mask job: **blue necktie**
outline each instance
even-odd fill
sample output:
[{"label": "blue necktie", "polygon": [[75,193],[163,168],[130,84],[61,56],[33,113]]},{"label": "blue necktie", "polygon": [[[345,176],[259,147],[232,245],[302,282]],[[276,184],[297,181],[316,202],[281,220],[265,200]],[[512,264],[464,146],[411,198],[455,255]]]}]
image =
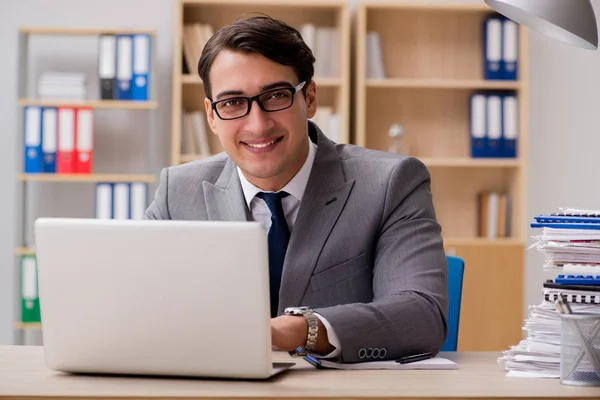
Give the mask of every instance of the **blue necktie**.
[{"label": "blue necktie", "polygon": [[271,316],[276,318],[278,308],[279,292],[285,255],[290,237],[289,229],[285,217],[281,199],[289,195],[287,192],[269,193],[260,192],[256,195],[265,201],[271,213],[271,226],[268,233],[269,265],[270,293]]}]

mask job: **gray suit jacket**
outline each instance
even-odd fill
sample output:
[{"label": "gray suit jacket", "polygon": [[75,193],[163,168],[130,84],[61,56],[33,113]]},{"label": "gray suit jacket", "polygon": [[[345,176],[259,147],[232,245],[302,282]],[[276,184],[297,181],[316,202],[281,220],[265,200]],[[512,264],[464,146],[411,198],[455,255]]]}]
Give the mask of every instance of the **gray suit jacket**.
[{"label": "gray suit jacket", "polygon": [[[445,341],[448,300],[447,289],[447,267],[440,227],[436,220],[430,189],[430,175],[423,163],[414,158],[332,142],[309,120],[309,136],[318,146],[314,164],[298,214],[286,255],[280,292],[279,313],[287,306],[309,306],[328,320],[341,342],[341,361],[350,362],[389,359],[428,351],[437,353]],[[163,169],[154,200],[146,212],[147,219],[200,220],[249,220],[251,216],[245,202],[235,164],[224,152],[211,158]]]}]

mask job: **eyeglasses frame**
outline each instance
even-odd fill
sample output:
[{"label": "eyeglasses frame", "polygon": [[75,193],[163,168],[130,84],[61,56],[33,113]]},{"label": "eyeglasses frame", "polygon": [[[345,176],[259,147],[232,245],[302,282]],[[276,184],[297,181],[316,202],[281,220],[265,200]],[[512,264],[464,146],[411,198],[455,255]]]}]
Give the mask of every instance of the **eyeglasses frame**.
[{"label": "eyeglasses frame", "polygon": [[[233,120],[242,118],[246,116],[250,113],[252,107],[252,103],[255,101],[264,112],[278,112],[292,107],[294,103],[294,97],[305,85],[307,81],[303,81],[294,87],[280,87],[267,90],[256,95],[251,97],[243,96],[234,96],[219,100],[215,101],[211,101],[211,107],[219,118],[222,120]],[[292,99],[290,105],[284,108],[279,109],[275,110],[269,110],[265,109],[259,98],[267,93],[282,90],[292,90]],[[238,117],[230,118],[223,118],[219,113],[217,109],[217,104],[226,101],[232,100],[233,99],[244,99],[248,101],[248,105],[246,113]]]}]

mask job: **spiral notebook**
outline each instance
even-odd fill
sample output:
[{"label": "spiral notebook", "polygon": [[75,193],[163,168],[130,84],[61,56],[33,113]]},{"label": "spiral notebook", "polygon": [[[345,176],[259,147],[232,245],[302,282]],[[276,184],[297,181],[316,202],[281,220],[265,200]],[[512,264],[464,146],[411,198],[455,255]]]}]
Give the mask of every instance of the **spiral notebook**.
[{"label": "spiral notebook", "polygon": [[545,301],[548,301],[553,303],[557,301],[559,293],[562,293],[565,297],[567,302],[571,303],[588,304],[600,305],[600,292],[598,287],[594,287],[592,291],[587,287],[584,289],[574,289],[571,287],[563,287],[567,285],[555,285],[548,282],[544,284],[543,296]]},{"label": "spiral notebook", "polygon": [[564,216],[585,217],[589,217],[596,218],[600,217],[600,210],[581,209],[568,207],[560,207],[559,212],[550,214],[556,216]]}]

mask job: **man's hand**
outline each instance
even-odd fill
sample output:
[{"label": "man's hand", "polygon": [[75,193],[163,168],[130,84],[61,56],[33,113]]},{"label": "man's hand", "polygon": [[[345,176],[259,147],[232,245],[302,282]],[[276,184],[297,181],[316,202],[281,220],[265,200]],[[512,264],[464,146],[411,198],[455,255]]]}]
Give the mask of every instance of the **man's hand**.
[{"label": "man's hand", "polygon": [[[277,350],[286,351],[293,351],[306,344],[308,333],[308,321],[302,316],[298,316],[282,315],[271,320],[272,347]],[[325,355],[329,353],[335,349],[328,341],[326,328],[319,319],[318,323],[319,325],[318,330],[317,343],[314,350],[314,353]]]}]

